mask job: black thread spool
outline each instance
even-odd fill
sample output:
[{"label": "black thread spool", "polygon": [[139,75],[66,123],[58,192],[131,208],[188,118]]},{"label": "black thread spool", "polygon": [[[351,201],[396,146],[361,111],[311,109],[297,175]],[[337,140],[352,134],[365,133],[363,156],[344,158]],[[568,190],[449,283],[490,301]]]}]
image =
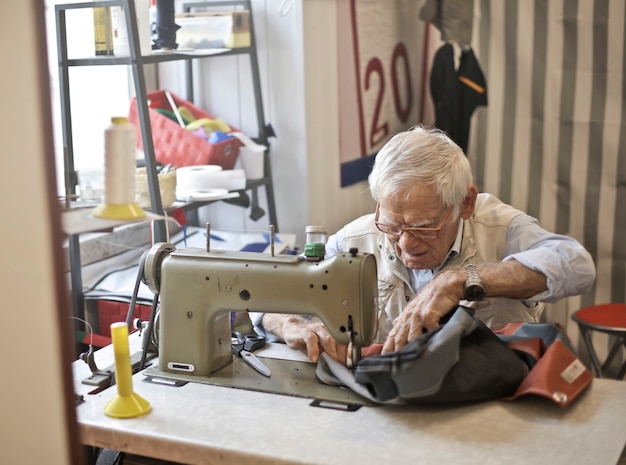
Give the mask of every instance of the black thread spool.
[{"label": "black thread spool", "polygon": [[174,0],[156,0],[156,28],[154,40],[157,49],[176,49],[178,45],[176,42],[176,32],[180,27],[175,22],[175,9]]}]

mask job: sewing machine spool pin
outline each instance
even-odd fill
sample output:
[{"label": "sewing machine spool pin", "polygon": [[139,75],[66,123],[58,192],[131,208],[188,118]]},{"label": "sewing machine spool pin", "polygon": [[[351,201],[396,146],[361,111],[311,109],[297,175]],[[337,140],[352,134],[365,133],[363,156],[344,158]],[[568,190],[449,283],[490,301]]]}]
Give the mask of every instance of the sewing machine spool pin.
[{"label": "sewing machine spool pin", "polygon": [[359,346],[355,342],[355,337],[353,325],[352,315],[348,315],[348,328],[347,332],[349,339],[346,356],[346,367],[350,369],[354,369],[361,358],[361,351]]},{"label": "sewing machine spool pin", "polygon": [[89,377],[82,380],[82,384],[97,386],[101,388],[105,388],[111,385],[113,381],[113,371],[109,369],[105,370],[100,370],[97,366],[95,362],[93,346],[90,345],[88,350],[80,354],[79,358],[85,362],[89,366],[91,373]]}]

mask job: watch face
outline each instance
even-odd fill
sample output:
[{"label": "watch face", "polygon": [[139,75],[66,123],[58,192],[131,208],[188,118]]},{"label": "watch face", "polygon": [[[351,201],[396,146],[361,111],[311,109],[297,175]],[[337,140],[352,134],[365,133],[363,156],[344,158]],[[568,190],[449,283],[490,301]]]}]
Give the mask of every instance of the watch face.
[{"label": "watch face", "polygon": [[466,300],[473,301],[481,300],[484,298],[485,292],[484,288],[480,285],[468,285],[465,291],[465,296]]}]

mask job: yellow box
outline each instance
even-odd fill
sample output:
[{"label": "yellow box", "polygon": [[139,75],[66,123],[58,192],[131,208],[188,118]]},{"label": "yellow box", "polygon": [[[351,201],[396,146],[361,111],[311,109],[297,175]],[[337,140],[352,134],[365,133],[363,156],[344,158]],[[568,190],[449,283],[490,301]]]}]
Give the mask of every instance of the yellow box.
[{"label": "yellow box", "polygon": [[176,14],[175,21],[180,27],[176,34],[176,39],[179,48],[205,49],[218,48],[230,48],[249,47],[251,43],[250,26],[250,13],[248,10],[221,12],[184,13]]},{"label": "yellow box", "polygon": [[229,48],[235,48],[248,47],[251,45],[250,22],[250,13],[247,9],[243,11],[232,12],[233,22],[233,28],[229,43]]}]

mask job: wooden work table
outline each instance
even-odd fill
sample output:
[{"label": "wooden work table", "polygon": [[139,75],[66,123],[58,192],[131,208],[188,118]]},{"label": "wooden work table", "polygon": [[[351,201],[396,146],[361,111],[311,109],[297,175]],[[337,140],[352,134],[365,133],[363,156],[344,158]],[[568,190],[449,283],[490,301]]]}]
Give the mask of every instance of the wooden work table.
[{"label": "wooden work table", "polygon": [[[77,416],[83,444],[187,464],[325,464],[407,464],[411,463],[470,464],[531,464],[536,465],[617,464],[626,443],[626,382],[594,379],[590,389],[565,410],[550,401],[530,396],[512,402],[498,401],[455,406],[363,407],[353,412],[309,406],[311,399],[197,383],[176,387],[145,382],[145,376],[141,372],[133,376],[134,391],[151,403],[152,410],[145,415],[131,419],[113,419],[104,414],[104,406],[117,392],[115,386],[96,394],[87,394],[94,388],[80,383],[90,372],[85,362],[77,361],[74,365],[76,393],[84,396],[84,402],[77,407]],[[96,352],[99,368],[113,362],[111,346]],[[130,335],[131,347],[141,347],[137,333]]]}]

